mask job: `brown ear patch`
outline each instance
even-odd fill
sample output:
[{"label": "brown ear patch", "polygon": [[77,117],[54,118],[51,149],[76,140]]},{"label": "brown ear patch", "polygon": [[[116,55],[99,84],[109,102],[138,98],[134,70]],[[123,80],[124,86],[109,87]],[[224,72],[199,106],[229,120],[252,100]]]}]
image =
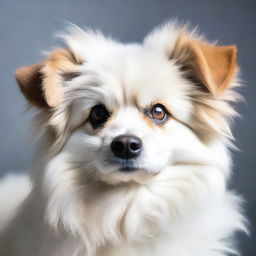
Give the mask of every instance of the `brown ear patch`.
[{"label": "brown ear patch", "polygon": [[172,54],[172,58],[176,58],[182,69],[187,73],[188,77],[197,83],[202,85],[212,94],[216,96],[224,91],[229,85],[237,69],[236,59],[236,55],[237,51],[236,46],[218,46],[206,43],[196,39],[189,39],[182,33],[178,39],[175,46],[174,50]]},{"label": "brown ear patch", "polygon": [[39,63],[29,66],[27,66],[19,68],[15,71],[15,76],[18,84],[23,94],[29,102],[36,106],[40,108],[44,108],[48,106],[45,100],[42,88],[42,74],[40,71],[43,65],[43,63]]},{"label": "brown ear patch", "polygon": [[49,107],[56,107],[61,101],[63,97],[62,83],[65,78],[64,76],[70,73],[74,73],[75,67],[82,62],[77,60],[70,50],[66,49],[58,49],[49,54],[46,60],[37,64],[20,68],[15,72],[16,79],[20,87],[22,92],[25,96],[29,102],[38,107],[44,108]]}]

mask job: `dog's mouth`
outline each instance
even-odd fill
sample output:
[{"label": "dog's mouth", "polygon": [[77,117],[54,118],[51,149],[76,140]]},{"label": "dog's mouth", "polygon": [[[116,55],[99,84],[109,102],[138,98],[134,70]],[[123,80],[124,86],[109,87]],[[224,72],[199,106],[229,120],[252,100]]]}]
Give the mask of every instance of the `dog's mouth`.
[{"label": "dog's mouth", "polygon": [[128,173],[139,171],[147,171],[147,169],[142,167],[138,165],[137,160],[131,159],[123,159],[115,158],[115,157],[106,161],[106,165],[111,166],[112,166],[115,171],[117,171],[125,173],[127,172]]},{"label": "dog's mouth", "polygon": [[108,184],[113,185],[130,182],[134,182],[140,184],[145,184],[148,180],[152,178],[161,172],[145,166],[140,163],[139,159],[120,159],[113,157],[106,159],[100,163],[97,168],[99,171],[97,177],[102,181]]},{"label": "dog's mouth", "polygon": [[101,154],[101,158],[98,158],[94,163],[96,170],[95,174],[96,179],[101,181],[110,185],[125,184],[129,183],[142,184],[146,183],[160,173],[162,168],[156,164],[151,164],[144,155],[134,158],[127,159],[123,158],[116,157],[110,154]]},{"label": "dog's mouth", "polygon": [[126,165],[128,166],[121,166],[118,170],[121,172],[134,172],[138,170],[140,170],[142,169],[137,167]]}]

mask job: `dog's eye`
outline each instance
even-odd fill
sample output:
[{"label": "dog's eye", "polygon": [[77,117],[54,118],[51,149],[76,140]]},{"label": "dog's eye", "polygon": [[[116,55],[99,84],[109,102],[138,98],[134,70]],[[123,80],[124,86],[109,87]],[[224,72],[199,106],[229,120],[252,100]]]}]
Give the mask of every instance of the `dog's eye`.
[{"label": "dog's eye", "polygon": [[103,124],[105,122],[106,122],[110,115],[110,114],[107,110],[104,105],[100,104],[95,106],[94,106],[91,111],[89,118],[89,121],[93,127],[94,128],[96,128]]},{"label": "dog's eye", "polygon": [[158,104],[154,106],[153,107],[151,111],[152,116],[154,119],[163,120],[165,118],[166,114],[164,107],[159,104]]},{"label": "dog's eye", "polygon": [[165,107],[160,104],[157,104],[153,106],[151,110],[151,115],[154,120],[161,123],[162,122],[164,122],[166,120],[168,113],[165,108]]}]

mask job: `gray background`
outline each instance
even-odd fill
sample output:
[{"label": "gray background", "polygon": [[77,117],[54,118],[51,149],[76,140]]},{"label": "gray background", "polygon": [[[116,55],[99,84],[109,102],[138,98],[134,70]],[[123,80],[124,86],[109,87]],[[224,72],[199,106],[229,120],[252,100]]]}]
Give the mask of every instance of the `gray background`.
[{"label": "gray background", "polygon": [[246,211],[251,223],[251,237],[239,236],[240,245],[243,256],[256,256],[256,250],[255,228],[256,222],[256,168],[255,139],[254,134],[256,126],[255,112],[256,102],[255,98],[256,92],[255,78],[256,62],[255,54],[256,42],[256,2],[245,0],[224,0],[220,1],[192,0],[75,0],[55,0],[50,1],[28,0],[0,0],[0,139],[0,176],[11,171],[19,172],[28,168],[30,164],[34,146],[29,137],[31,130],[31,113],[24,111],[26,106],[25,101],[18,89],[14,80],[13,73],[16,68],[25,64],[30,64],[40,60],[42,51],[48,50],[59,43],[53,36],[54,32],[61,31],[66,26],[64,21],[69,21],[80,26],[89,26],[103,30],[105,34],[110,34],[122,41],[141,41],[144,35],[156,25],[168,19],[176,17],[182,21],[189,21],[194,25],[199,25],[200,30],[211,40],[218,39],[221,44],[236,44],[239,49],[239,61],[246,86],[240,90],[246,101],[237,106],[242,118],[234,120],[234,134],[239,151],[233,152],[234,160],[234,173],[231,186],[233,187],[247,199]]}]

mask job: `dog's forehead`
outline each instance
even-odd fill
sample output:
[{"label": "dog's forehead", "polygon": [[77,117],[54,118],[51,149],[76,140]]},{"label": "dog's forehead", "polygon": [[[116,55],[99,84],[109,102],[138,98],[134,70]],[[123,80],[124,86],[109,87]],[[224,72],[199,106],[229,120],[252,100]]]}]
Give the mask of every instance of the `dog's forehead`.
[{"label": "dog's forehead", "polygon": [[113,82],[104,83],[104,77],[103,80],[103,87],[107,94],[111,95],[115,94],[119,101],[134,103],[136,102],[142,105],[147,105],[156,101],[160,101],[165,99],[169,101],[171,97],[176,97],[186,93],[188,87],[181,75],[181,73],[175,63],[167,58],[162,52],[140,45],[135,44],[120,47],[104,52],[101,57],[98,56],[91,62],[95,61],[95,66],[100,67],[103,71],[105,77],[111,77]]}]

